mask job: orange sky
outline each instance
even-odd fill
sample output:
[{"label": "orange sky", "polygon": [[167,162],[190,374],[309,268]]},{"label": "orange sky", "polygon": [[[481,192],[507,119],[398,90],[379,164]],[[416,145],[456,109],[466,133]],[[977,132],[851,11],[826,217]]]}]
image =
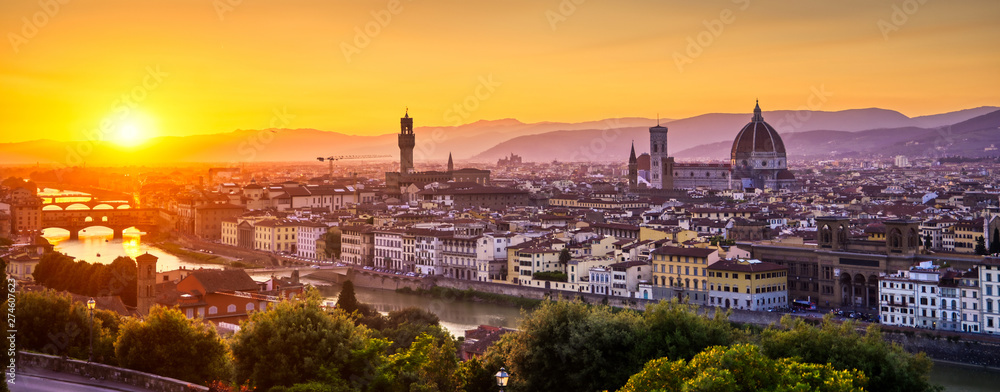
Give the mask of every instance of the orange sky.
[{"label": "orange sky", "polygon": [[[526,121],[580,121],[626,116],[677,118],[711,112],[748,113],[756,97],[767,110],[802,108],[810,102],[819,110],[881,107],[916,116],[1000,103],[1000,1],[947,1],[709,1],[511,0],[494,2],[413,0],[385,1],[143,0],[95,1],[41,0],[5,0],[0,3],[0,28],[6,39],[0,51],[0,143],[38,139],[81,140],[94,134],[127,143],[153,136],[184,135],[269,127],[314,128],[353,134],[395,133],[404,107],[409,107],[419,126],[452,124],[511,117]],[[811,97],[819,89],[831,94],[824,101]],[[366,30],[370,33],[358,41],[355,29]]]}]

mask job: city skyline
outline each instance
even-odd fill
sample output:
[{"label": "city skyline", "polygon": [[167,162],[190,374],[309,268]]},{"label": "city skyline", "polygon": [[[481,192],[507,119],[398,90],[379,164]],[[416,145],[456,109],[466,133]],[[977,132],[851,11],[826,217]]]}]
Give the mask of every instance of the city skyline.
[{"label": "city skyline", "polygon": [[[766,97],[770,110],[839,110],[874,107],[896,110],[912,117],[998,104],[1000,54],[988,45],[1000,38],[1000,28],[991,22],[1000,5],[990,2],[940,3],[909,1],[877,3],[797,4],[739,1],[692,5],[639,1],[615,3],[564,1],[496,5],[394,1],[333,4],[303,1],[280,5],[245,2],[110,2],[99,4],[47,2],[11,2],[0,5],[7,39],[0,75],[9,92],[0,103],[6,127],[0,143],[39,139],[84,140],[105,124],[104,138],[129,148],[153,137],[224,133],[239,129],[310,128],[356,135],[390,134],[395,130],[385,119],[398,117],[401,108],[409,107],[426,126],[459,125],[486,119],[514,118],[526,122],[552,121],[577,122],[619,117],[680,118],[707,113],[746,113],[748,100]],[[817,94],[830,98],[815,106]]]}]

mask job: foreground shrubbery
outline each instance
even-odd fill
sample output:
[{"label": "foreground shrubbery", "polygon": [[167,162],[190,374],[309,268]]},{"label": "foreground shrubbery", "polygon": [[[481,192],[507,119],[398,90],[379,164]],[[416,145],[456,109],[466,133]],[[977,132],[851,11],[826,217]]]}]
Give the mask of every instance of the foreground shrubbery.
[{"label": "foreground shrubbery", "polygon": [[[155,308],[145,320],[120,319],[112,313],[99,311],[95,316],[95,355],[100,361],[200,383],[215,379],[225,382],[212,384],[217,391],[241,389],[224,386],[237,379],[245,390],[274,391],[496,391],[493,373],[505,366],[512,375],[509,391],[572,390],[690,390],[845,391],[865,389],[883,391],[936,391],[926,378],[932,363],[924,356],[907,354],[897,345],[883,341],[876,326],[861,334],[854,323],[837,324],[826,318],[820,326],[811,326],[797,319],[785,318],[779,327],[765,329],[733,326],[721,310],[711,317],[697,313],[699,308],[674,301],[650,305],[645,313],[574,302],[546,302],[523,319],[520,330],[505,335],[480,358],[461,363],[456,354],[458,342],[441,327],[436,316],[420,309],[406,309],[383,315],[356,301],[347,286],[341,293],[342,309],[324,310],[318,294],[311,290],[302,298],[282,302],[252,316],[232,338],[223,338],[199,321],[186,319],[177,309]],[[20,293],[17,305],[21,347],[37,351],[54,350],[53,354],[86,358],[89,327],[85,306],[55,292]],[[50,335],[59,336],[67,327],[69,331],[54,344]]]},{"label": "foreground shrubbery", "polygon": [[[629,311],[613,312],[607,307],[567,302],[546,303],[523,320],[520,331],[506,335],[488,351],[482,360],[470,363],[465,371],[470,390],[488,391],[492,381],[488,376],[504,365],[512,375],[509,391],[564,390],[614,390],[622,387],[633,375],[642,372],[628,390],[647,390],[635,383],[657,380],[673,385],[688,385],[687,389],[664,388],[668,390],[741,390],[722,386],[742,377],[738,374],[742,364],[727,362],[751,351],[756,356],[766,356],[767,360],[750,358],[785,375],[761,385],[761,390],[783,390],[780,383],[789,382],[801,383],[803,387],[786,390],[830,390],[933,391],[941,389],[929,383],[930,361],[923,355],[910,355],[899,346],[882,340],[877,327],[871,327],[866,335],[856,331],[857,324],[852,322],[838,324],[827,318],[817,327],[787,316],[780,327],[764,329],[732,326],[721,311],[710,317],[698,314],[695,306],[665,301],[651,306],[643,313]],[[666,379],[650,378],[652,374],[667,368],[687,371]],[[710,386],[709,380],[695,376],[706,372],[721,377],[717,389]],[[830,384],[818,389],[814,388],[820,380],[828,380]],[[801,379],[789,378],[796,372],[804,372]]]}]

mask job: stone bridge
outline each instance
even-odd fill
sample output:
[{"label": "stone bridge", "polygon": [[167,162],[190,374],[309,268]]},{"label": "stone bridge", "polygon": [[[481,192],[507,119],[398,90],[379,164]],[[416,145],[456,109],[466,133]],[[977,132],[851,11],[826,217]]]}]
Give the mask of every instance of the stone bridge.
[{"label": "stone bridge", "polygon": [[41,229],[58,228],[69,231],[71,239],[79,239],[79,231],[92,227],[106,227],[114,230],[114,238],[122,238],[125,230],[133,227],[141,231],[150,232],[157,230],[160,213],[160,209],[79,209],[69,210],[43,209],[41,213]]},{"label": "stone bridge", "polygon": [[88,201],[60,202],[51,202],[48,199],[43,205],[43,210],[84,210],[97,209],[101,210],[122,209],[127,209],[131,208],[131,203],[128,201],[107,201],[93,200]]}]

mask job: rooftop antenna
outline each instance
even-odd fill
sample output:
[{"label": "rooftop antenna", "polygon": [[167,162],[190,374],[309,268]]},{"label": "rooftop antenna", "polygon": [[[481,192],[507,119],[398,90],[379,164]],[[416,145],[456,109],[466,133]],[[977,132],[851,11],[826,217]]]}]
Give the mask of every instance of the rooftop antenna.
[{"label": "rooftop antenna", "polygon": [[657,126],[661,125],[660,124],[659,116],[657,112]]}]

